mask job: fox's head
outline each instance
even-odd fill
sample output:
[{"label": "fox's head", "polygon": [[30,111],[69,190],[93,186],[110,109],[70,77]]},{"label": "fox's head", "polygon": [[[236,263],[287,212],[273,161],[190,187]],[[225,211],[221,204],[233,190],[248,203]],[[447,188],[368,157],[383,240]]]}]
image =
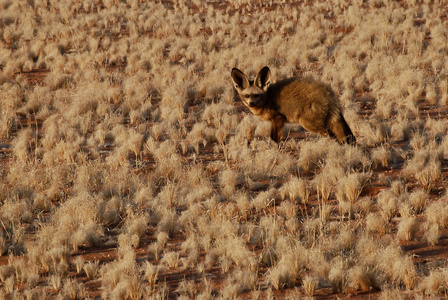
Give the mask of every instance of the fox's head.
[{"label": "fox's head", "polygon": [[266,92],[271,82],[271,75],[270,71],[268,67],[265,67],[260,70],[254,81],[249,80],[247,76],[242,72],[234,67],[232,70],[231,75],[234,85],[234,86],[238,93],[240,98],[245,105],[250,108],[254,108],[265,103],[266,99]]}]

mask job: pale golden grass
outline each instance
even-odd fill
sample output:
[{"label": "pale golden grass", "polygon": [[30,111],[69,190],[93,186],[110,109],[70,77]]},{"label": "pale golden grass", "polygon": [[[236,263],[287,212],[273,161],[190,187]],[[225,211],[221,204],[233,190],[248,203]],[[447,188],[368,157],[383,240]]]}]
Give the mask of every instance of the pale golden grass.
[{"label": "pale golden grass", "polygon": [[397,236],[398,238],[408,240],[408,241],[413,239],[418,228],[417,227],[417,221],[415,217],[402,217],[398,226]]},{"label": "pale golden grass", "polygon": [[419,283],[418,288],[420,292],[427,296],[434,297],[439,297],[443,295],[447,292],[448,286],[446,280],[447,273],[446,269],[437,269],[431,271],[429,275],[424,277]]},{"label": "pale golden grass", "polygon": [[317,279],[312,277],[308,275],[304,277],[302,281],[305,293],[305,295],[309,296],[313,296],[315,290],[318,285],[318,281]]},{"label": "pale golden grass", "polygon": [[[447,11],[442,1],[429,2],[359,1],[295,2],[228,1],[217,4],[198,1],[81,1],[57,2],[17,0],[0,3],[0,143],[1,157],[0,178],[0,255],[10,255],[6,266],[0,266],[1,297],[6,298],[90,297],[90,281],[100,281],[102,298],[220,298],[237,298],[250,292],[254,298],[268,298],[281,288],[292,298],[312,296],[330,285],[335,293],[353,289],[382,289],[382,298],[401,298],[403,288],[435,298],[446,294],[446,266],[437,268],[429,264],[415,264],[412,257],[398,249],[397,240],[436,245],[448,224],[443,184],[448,145],[444,112],[428,116],[420,111],[422,101],[440,112],[447,101],[446,62]],[[232,67],[247,69],[252,75],[264,65],[270,65],[275,80],[298,75],[309,76],[328,84],[339,95],[345,118],[358,139],[358,147],[340,145],[328,138],[309,135],[304,139],[289,139],[277,145],[269,139],[270,125],[236,106],[229,74]],[[117,252],[111,260],[85,260],[82,253],[108,246]],[[185,271],[189,274],[173,290],[169,274]],[[377,174],[379,165],[392,174]],[[362,194],[378,187],[376,194]],[[291,137],[298,127],[292,126]]]},{"label": "pale golden grass", "polygon": [[282,198],[284,199],[288,196],[290,200],[300,202],[304,204],[308,203],[309,197],[309,190],[306,183],[303,179],[295,177],[290,177],[288,181],[281,187],[279,191],[281,195]]}]

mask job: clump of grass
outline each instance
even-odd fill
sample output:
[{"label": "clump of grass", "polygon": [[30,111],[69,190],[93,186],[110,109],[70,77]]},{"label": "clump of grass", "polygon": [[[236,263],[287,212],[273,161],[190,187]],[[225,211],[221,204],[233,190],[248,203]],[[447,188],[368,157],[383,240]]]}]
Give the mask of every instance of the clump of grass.
[{"label": "clump of grass", "polygon": [[99,271],[102,279],[102,285],[104,288],[103,296],[116,297],[126,297],[130,298],[141,297],[143,292],[143,288],[141,283],[139,269],[136,264],[136,254],[129,242],[122,240],[119,241],[118,255],[118,259],[108,264],[102,266]]},{"label": "clump of grass", "polygon": [[74,263],[76,267],[76,271],[78,274],[82,271],[84,266],[85,260],[82,256],[77,256],[74,261]]},{"label": "clump of grass", "polygon": [[371,155],[372,160],[377,167],[380,163],[383,167],[388,167],[390,159],[391,159],[391,151],[383,145],[383,146],[373,149]]},{"label": "clump of grass", "polygon": [[396,197],[400,197],[402,194],[407,192],[407,187],[402,180],[395,180],[390,183],[390,190]]},{"label": "clump of grass", "polygon": [[349,281],[349,285],[355,287],[353,288],[359,289],[363,291],[368,291],[372,289],[379,289],[380,287],[379,276],[378,271],[376,268],[364,265],[357,265],[350,269],[348,275]]},{"label": "clump of grass", "polygon": [[377,232],[382,234],[386,233],[387,229],[387,222],[384,218],[373,213],[369,213],[366,217],[366,231],[369,233]]},{"label": "clump of grass", "polygon": [[4,265],[0,267],[0,280],[3,284],[4,283],[6,279],[12,275],[13,273],[12,267],[8,265]]},{"label": "clump of grass", "polygon": [[328,277],[329,280],[333,291],[333,293],[339,293],[344,292],[346,287],[347,281],[346,267],[344,263],[342,258],[338,256],[339,257],[337,257],[333,259],[331,264],[332,266],[329,272]]},{"label": "clump of grass", "polygon": [[332,140],[330,146],[327,144],[328,140],[321,138],[315,141],[307,141],[301,144],[301,147],[299,159],[297,163],[298,167],[306,172],[310,170],[313,166],[317,166],[321,165],[324,161],[330,148],[336,145]]},{"label": "clump of grass", "polygon": [[440,201],[431,203],[427,208],[425,213],[426,217],[425,227],[427,230],[426,239],[433,245],[437,243],[439,239],[440,235],[440,229],[448,228],[448,212],[446,208],[446,201]]},{"label": "clump of grass", "polygon": [[[387,143],[389,140],[391,135],[390,131],[391,131],[390,127],[389,122],[383,121],[383,119],[378,120],[376,115],[370,118],[369,123],[360,126],[362,135],[365,136],[367,145],[371,146],[376,145],[383,143]],[[390,110],[390,105],[383,105],[384,111],[382,110],[377,113],[382,114],[388,114]],[[377,104],[380,106],[383,104]],[[374,152],[372,150],[372,155]]]},{"label": "clump of grass", "polygon": [[371,174],[365,173],[350,173],[339,180],[337,187],[336,194],[336,198],[339,202],[339,207],[342,214],[348,214],[349,218],[352,218],[354,215],[354,204],[358,199],[361,192],[363,188]]},{"label": "clump of grass", "polygon": [[416,190],[409,195],[409,204],[413,212],[413,213],[417,215],[421,213],[425,210],[427,203],[429,199],[429,195],[426,191],[420,190]]},{"label": "clump of grass", "polygon": [[221,273],[223,274],[227,273],[229,271],[231,264],[232,266],[232,261],[229,257],[225,256],[220,256],[218,259],[219,267],[220,265]]},{"label": "clump of grass", "polygon": [[440,236],[440,229],[438,225],[436,225],[432,224],[427,230],[426,237],[427,241],[433,246],[437,244],[439,240]]},{"label": "clump of grass", "polygon": [[381,294],[381,298],[385,300],[404,300],[405,298],[401,289],[392,287],[390,288],[386,288],[382,290]]},{"label": "clump of grass", "polygon": [[149,214],[136,214],[130,209],[128,209],[127,215],[125,223],[123,227],[123,233],[127,235],[132,237],[133,241],[134,248],[139,246],[141,236],[145,233],[147,228],[147,224],[149,220]]},{"label": "clump of grass", "polygon": [[177,215],[175,211],[174,211],[169,210],[164,213],[163,212],[163,216],[157,225],[157,228],[158,232],[164,232],[168,234],[169,236],[173,234],[178,227],[177,224]]},{"label": "clump of grass", "polygon": [[399,259],[394,263],[393,268],[394,280],[399,283],[403,283],[408,290],[412,290],[415,286],[418,280],[418,276],[416,268],[411,256],[407,256]]},{"label": "clump of grass", "polygon": [[288,201],[283,201],[278,209],[278,211],[281,215],[285,216],[288,220],[294,219],[297,215],[297,211],[296,204],[292,202]]},{"label": "clump of grass", "polygon": [[183,297],[188,298],[188,299],[195,298],[197,291],[198,290],[194,281],[188,280],[190,281],[184,280],[182,280],[179,285],[177,289],[176,288],[176,293],[180,294],[182,298]]},{"label": "clump of grass", "polygon": [[6,279],[4,283],[4,289],[7,295],[13,293],[14,289],[15,280],[14,276],[11,276]]},{"label": "clump of grass", "polygon": [[80,282],[78,282],[72,279],[67,278],[64,282],[63,284],[62,293],[65,297],[72,298],[84,298],[86,295],[86,288],[84,284]]},{"label": "clump of grass", "polygon": [[242,268],[236,268],[230,275],[228,279],[228,283],[232,284],[233,283],[236,285],[237,289],[237,294],[248,291],[256,289],[257,279],[257,273],[251,270],[249,270]]},{"label": "clump of grass", "polygon": [[340,251],[349,251],[354,247],[356,239],[356,235],[351,227],[347,227],[340,230],[335,242],[336,248]]},{"label": "clump of grass", "polygon": [[351,204],[358,200],[359,196],[361,193],[363,188],[367,182],[371,175],[372,174],[366,173],[351,173],[339,180],[337,189],[336,196],[340,202],[349,201]]},{"label": "clump of grass", "polygon": [[268,280],[269,283],[277,290],[283,289],[291,285],[293,277],[292,273],[290,271],[290,267],[284,264],[278,264],[276,267],[269,269],[269,272],[267,276]]},{"label": "clump of grass", "polygon": [[327,174],[321,173],[314,178],[314,182],[315,182],[317,188],[318,194],[324,202],[329,200],[332,190],[333,186],[332,185],[332,178]]},{"label": "clump of grass", "polygon": [[448,212],[445,205],[446,205],[446,199],[443,199],[436,202],[431,203],[427,208],[426,212],[427,220],[429,223],[433,224],[437,224],[442,228],[446,228],[448,225]]},{"label": "clump of grass", "polygon": [[243,219],[247,219],[249,217],[251,208],[252,208],[252,204],[249,200],[248,195],[242,193],[238,193],[235,197],[236,198],[235,200],[236,202],[240,213],[243,218]]},{"label": "clump of grass", "polygon": [[432,270],[428,276],[424,277],[422,281],[419,283],[418,288],[423,294],[431,297],[435,297],[440,296],[445,294],[448,289],[448,286],[446,282],[446,278],[447,274],[446,270]]},{"label": "clump of grass", "polygon": [[256,125],[258,121],[255,117],[251,115],[246,115],[243,119],[238,125],[237,130],[237,135],[240,135],[250,143],[254,138],[255,136]]},{"label": "clump of grass", "polygon": [[169,251],[169,252],[164,253],[163,257],[161,260],[162,263],[167,265],[170,268],[177,268],[179,264],[180,260],[179,259],[179,253],[173,251]]},{"label": "clump of grass", "polygon": [[94,279],[97,277],[99,270],[99,261],[95,261],[91,262],[88,262],[84,264],[83,268],[86,275],[89,279]]},{"label": "clump of grass", "polygon": [[417,219],[414,217],[403,217],[400,221],[399,225],[398,226],[397,237],[408,241],[413,239],[418,228],[417,229],[418,222],[417,224]]},{"label": "clump of grass", "polygon": [[432,142],[427,146],[422,148],[415,151],[414,156],[406,165],[402,172],[409,178],[413,177],[422,184],[425,189],[429,191],[433,186],[436,181],[440,178],[441,174],[441,163],[443,160],[443,151],[437,146]]},{"label": "clump of grass", "polygon": [[323,228],[322,220],[318,219],[310,218],[305,221],[303,225],[303,231],[305,240],[307,244],[312,245],[317,241],[318,237],[322,234]]},{"label": "clump of grass", "polygon": [[59,291],[61,289],[62,285],[62,279],[60,275],[52,275],[47,281],[49,286],[51,286],[51,288],[57,291]]},{"label": "clump of grass", "polygon": [[317,287],[319,282],[318,281],[315,277],[308,275],[306,275],[302,280],[302,282],[305,294],[310,297],[314,295],[315,290]]},{"label": "clump of grass", "polygon": [[13,151],[15,156],[21,163],[26,164],[28,161],[30,149],[32,141],[32,132],[29,128],[28,130],[24,130],[20,132],[18,136],[14,139],[13,143]]},{"label": "clump of grass", "polygon": [[193,127],[189,133],[187,134],[186,139],[190,145],[192,145],[196,153],[199,154],[200,147],[199,149],[200,144],[201,144],[205,147],[207,143],[207,126],[205,122],[198,122],[193,125]]},{"label": "clump of grass", "polygon": [[290,200],[299,202],[303,204],[307,204],[308,203],[309,195],[309,190],[307,187],[305,180],[302,179],[294,176],[291,176],[287,182],[279,189],[280,196],[284,199],[288,196]]},{"label": "clump of grass", "polygon": [[237,184],[241,183],[241,178],[238,173],[233,170],[229,169],[228,170],[224,170],[220,175],[220,183],[223,188],[222,192],[225,197],[230,198],[231,196],[234,192],[237,185]]},{"label": "clump of grass", "polygon": [[[246,268],[252,271],[256,271],[258,264],[256,256],[245,246],[245,241],[241,238],[229,238],[220,250],[225,250],[225,252],[237,267]],[[230,230],[232,228],[227,228]]]},{"label": "clump of grass", "polygon": [[428,144],[428,138],[427,136],[422,134],[416,133],[413,137],[410,142],[410,146],[416,151],[421,149],[425,147],[424,146]]},{"label": "clump of grass", "polygon": [[160,273],[161,267],[158,265],[154,265],[151,263],[147,261],[146,260],[143,267],[144,275],[150,286],[151,285],[155,285],[158,279],[159,271]]},{"label": "clump of grass", "polygon": [[362,217],[364,217],[368,215],[371,211],[371,210],[373,203],[371,197],[364,197],[360,199],[359,199],[356,204],[355,207],[355,211]]},{"label": "clump of grass", "polygon": [[277,189],[273,188],[268,189],[270,190],[264,192],[260,192],[252,202],[253,207],[258,211],[262,211],[261,210],[273,205],[275,201],[277,192]]},{"label": "clump of grass", "polygon": [[397,214],[398,204],[398,199],[397,197],[392,191],[388,190],[383,190],[377,195],[378,201],[378,206],[379,204],[381,210],[380,212],[382,217],[385,221],[389,221]]},{"label": "clump of grass", "polygon": [[40,279],[40,277],[39,270],[36,268],[31,268],[30,272],[26,275],[25,282],[27,287],[33,287],[37,285]]}]

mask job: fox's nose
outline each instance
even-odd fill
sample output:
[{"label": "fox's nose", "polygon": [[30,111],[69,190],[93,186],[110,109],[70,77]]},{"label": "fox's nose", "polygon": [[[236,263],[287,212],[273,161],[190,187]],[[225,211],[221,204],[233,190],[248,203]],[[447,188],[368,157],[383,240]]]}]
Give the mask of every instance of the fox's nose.
[{"label": "fox's nose", "polygon": [[252,107],[256,106],[255,102],[251,101],[250,103],[249,101],[249,106]]}]

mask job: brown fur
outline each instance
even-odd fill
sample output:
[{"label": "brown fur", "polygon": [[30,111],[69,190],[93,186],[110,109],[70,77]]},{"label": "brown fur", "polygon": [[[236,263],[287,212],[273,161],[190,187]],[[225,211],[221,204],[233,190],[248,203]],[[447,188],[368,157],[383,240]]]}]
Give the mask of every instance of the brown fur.
[{"label": "brown fur", "polygon": [[232,80],[242,102],[256,115],[272,124],[271,137],[274,141],[279,142],[283,139],[282,129],[286,123],[298,123],[303,126],[306,130],[337,139],[341,143],[346,143],[355,144],[356,140],[342,114],[340,103],[338,98],[331,88],[324,84],[309,78],[294,77],[279,81],[273,84],[270,81],[270,71],[268,67],[264,67],[258,74],[254,81],[250,81],[246,75],[236,68],[232,68]]}]

